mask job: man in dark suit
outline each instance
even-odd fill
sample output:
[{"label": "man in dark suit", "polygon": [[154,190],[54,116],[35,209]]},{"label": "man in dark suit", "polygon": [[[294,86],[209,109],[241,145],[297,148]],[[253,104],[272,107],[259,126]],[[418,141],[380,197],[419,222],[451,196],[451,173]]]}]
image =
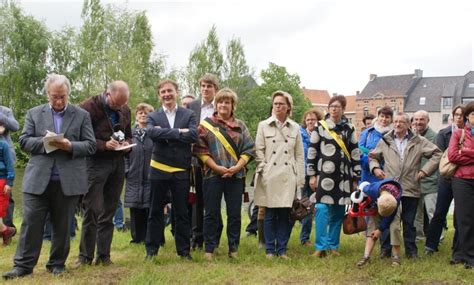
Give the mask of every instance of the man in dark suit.
[{"label": "man in dark suit", "polygon": [[[201,97],[187,104],[187,108],[192,110],[195,113],[197,121],[196,120],[197,126],[204,119],[213,115],[215,106],[214,101],[214,97],[219,89],[219,85],[217,76],[213,74],[205,74],[199,81]],[[204,202],[202,188],[202,169],[197,159],[193,159],[193,165],[196,194],[196,202],[193,209],[193,217],[192,221],[193,225],[192,244],[193,249],[197,248],[202,249],[203,247],[203,229],[204,207]],[[223,229],[222,222],[222,218],[220,218],[220,223],[218,229],[218,239],[219,241]]]},{"label": "man in dark suit", "polygon": [[[91,121],[89,114],[80,108],[67,103],[71,88],[69,80],[65,76],[53,74],[47,77],[45,88],[49,103],[32,108],[28,111],[22,133],[19,139],[21,148],[30,154],[30,159],[26,167],[23,179],[23,219],[19,241],[15,256],[13,269],[2,276],[6,279],[16,278],[31,274],[38,260],[42,244],[42,236],[46,214],[50,211],[52,227],[52,241],[49,260],[46,265],[47,270],[55,275],[65,273],[65,263],[70,249],[69,231],[77,202],[80,196],[87,192],[87,167],[85,157],[94,154],[96,147]],[[43,141],[47,131],[64,134],[64,138],[58,138],[48,144],[56,150],[46,150],[48,146]]]},{"label": "man in dark suit", "polygon": [[192,155],[191,146],[197,139],[197,130],[195,116],[193,112],[177,105],[176,101],[178,94],[178,86],[173,80],[164,80],[158,83],[158,95],[163,106],[148,115],[147,128],[147,133],[154,143],[150,170],[151,190],[151,199],[146,238],[146,255],[148,259],[157,255],[160,245],[164,228],[163,209],[168,191],[170,191],[175,223],[175,230],[174,234],[177,254],[183,258],[192,259],[190,253],[190,223],[187,206],[189,187],[189,176]]},{"label": "man in dark suit", "polygon": [[82,225],[79,257],[75,265],[76,268],[84,264],[91,265],[96,247],[95,265],[111,265],[110,252],[114,228],[113,219],[123,187],[125,172],[124,155],[131,149],[119,150],[123,147],[128,146],[132,139],[131,124],[131,114],[128,106],[129,92],[128,85],[124,82],[119,80],[111,82],[106,91],[99,95],[91,97],[82,103],[81,107],[90,113],[97,147],[97,152],[88,161],[88,191],[83,200],[85,211]]}]

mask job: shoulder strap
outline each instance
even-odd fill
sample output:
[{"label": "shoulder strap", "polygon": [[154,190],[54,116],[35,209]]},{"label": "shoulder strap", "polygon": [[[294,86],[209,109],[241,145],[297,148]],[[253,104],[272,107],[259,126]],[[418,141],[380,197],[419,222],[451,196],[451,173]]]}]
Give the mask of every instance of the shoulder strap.
[{"label": "shoulder strap", "polygon": [[351,161],[351,157],[344,142],[343,141],[337,134],[337,133],[329,129],[329,128],[325,120],[321,120],[320,123],[324,128],[334,139],[338,145],[339,145],[346,155],[348,157],[349,161]]},{"label": "shoulder strap", "polygon": [[200,124],[214,134],[218,140],[224,147],[231,156],[237,161],[239,160],[238,154],[239,156],[240,154],[237,147],[235,143],[230,137],[224,129],[220,127],[216,124],[208,117],[204,120],[200,122]]},{"label": "shoulder strap", "polygon": [[459,145],[463,145],[465,138],[465,130],[463,127],[462,130],[461,136],[459,141]]}]

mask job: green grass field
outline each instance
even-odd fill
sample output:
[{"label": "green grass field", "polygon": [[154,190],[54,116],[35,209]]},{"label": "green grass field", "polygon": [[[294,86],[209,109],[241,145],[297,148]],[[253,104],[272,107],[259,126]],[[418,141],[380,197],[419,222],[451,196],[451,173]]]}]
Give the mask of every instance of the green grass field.
[{"label": "green grass field", "polygon": [[[68,274],[60,277],[54,277],[45,270],[50,245],[49,241],[44,243],[40,259],[32,276],[7,283],[14,284],[218,284],[279,284],[283,283],[304,284],[337,284],[341,283],[362,284],[370,283],[375,284],[411,283],[436,284],[474,283],[474,271],[464,269],[463,265],[449,266],[450,252],[450,242],[453,233],[452,226],[447,232],[445,242],[441,245],[440,252],[431,257],[423,257],[423,243],[418,243],[420,258],[414,261],[402,259],[402,267],[392,268],[389,260],[379,260],[377,249],[370,264],[360,270],[354,265],[363,254],[364,240],[362,235],[347,236],[342,234],[340,251],[343,256],[318,259],[310,256],[314,249],[300,246],[298,238],[301,227],[296,223],[290,240],[288,254],[291,259],[287,261],[279,259],[267,260],[263,249],[258,249],[256,237],[245,237],[244,228],[248,221],[246,213],[242,212],[243,222],[241,243],[238,259],[233,260],[227,257],[226,239],[224,234],[215,260],[210,262],[203,259],[203,251],[192,252],[194,261],[183,261],[175,255],[174,241],[167,227],[166,233],[167,243],[160,251],[157,258],[151,261],[144,261],[145,253],[144,246],[129,244],[130,232],[115,232],[112,248],[112,259],[115,264],[109,267],[99,266],[88,266],[74,271],[69,266],[78,258],[79,238],[73,239],[68,264]],[[10,271],[17,242],[18,234],[10,247],[1,247],[0,272]],[[16,222],[19,227],[20,220],[20,190],[21,172],[18,176],[15,191],[18,205]]]}]

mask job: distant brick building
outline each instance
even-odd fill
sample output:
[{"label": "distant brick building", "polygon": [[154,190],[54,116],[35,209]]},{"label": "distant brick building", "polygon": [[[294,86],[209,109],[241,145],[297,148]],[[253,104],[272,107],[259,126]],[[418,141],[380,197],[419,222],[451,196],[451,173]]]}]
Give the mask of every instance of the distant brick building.
[{"label": "distant brick building", "polygon": [[[328,110],[329,101],[331,97],[328,91],[326,90],[307,89],[303,86],[302,91],[305,97],[309,99],[313,107],[316,107],[323,111],[325,115]],[[345,115],[348,119],[350,123],[354,123],[356,118],[356,95],[343,95],[346,97],[347,103],[345,111]],[[333,96],[338,94],[336,93]]]},{"label": "distant brick building", "polygon": [[413,74],[384,76],[378,76],[371,73],[369,81],[363,90],[356,95],[356,105],[355,126],[359,132],[363,126],[362,120],[365,115],[370,113],[375,115],[380,108],[387,105],[392,107],[395,112],[403,111],[410,115],[419,110],[425,110],[429,112],[430,116],[430,126],[436,131],[448,125],[451,121],[450,114],[453,107],[458,104],[466,104],[467,102],[474,101],[474,74],[473,70],[462,76],[436,77],[422,77],[423,71],[418,69]]}]

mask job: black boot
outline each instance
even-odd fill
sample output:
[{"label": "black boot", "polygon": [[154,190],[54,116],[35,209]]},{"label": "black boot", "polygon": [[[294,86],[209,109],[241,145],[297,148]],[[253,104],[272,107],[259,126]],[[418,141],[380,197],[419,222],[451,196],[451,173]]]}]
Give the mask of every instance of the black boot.
[{"label": "black boot", "polygon": [[264,227],[264,220],[257,220],[257,224],[258,238],[258,243],[259,243],[258,247],[261,248],[265,248],[265,244]]}]

